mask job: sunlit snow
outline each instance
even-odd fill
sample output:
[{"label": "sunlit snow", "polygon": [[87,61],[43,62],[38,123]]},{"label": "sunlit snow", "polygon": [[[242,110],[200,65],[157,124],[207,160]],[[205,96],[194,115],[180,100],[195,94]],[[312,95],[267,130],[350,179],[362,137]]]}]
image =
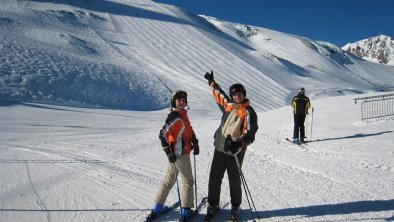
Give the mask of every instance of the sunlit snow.
[{"label": "sunlit snow", "polygon": [[[204,73],[213,69],[216,80],[226,91],[231,84],[238,82],[245,85],[248,97],[258,114],[259,128],[255,142],[248,147],[243,170],[261,221],[394,221],[394,118],[390,117],[361,121],[360,104],[354,104],[353,98],[381,94],[394,88],[394,67],[365,61],[345,53],[338,46],[263,28],[221,21],[211,17],[194,15],[175,7],[144,0],[128,0],[108,1],[34,0],[28,1],[0,0],[0,222],[27,221],[31,222],[54,221],[143,221],[153,205],[153,197],[160,182],[164,176],[167,159],[160,146],[158,134],[168,112],[169,98],[172,90],[183,89],[188,92],[189,112],[190,121],[200,142],[201,154],[192,159],[197,171],[198,200],[207,195],[208,178],[213,152],[213,135],[220,122],[221,114],[211,95]],[[292,136],[293,119],[290,102],[299,87],[305,87],[314,108],[306,123],[309,143],[304,146],[290,144],[284,138]],[[228,220],[231,206],[226,175],[222,188],[221,210],[216,221]],[[244,194],[240,221],[251,220],[249,207]],[[180,213],[178,209],[158,221],[177,221]],[[175,186],[167,200],[168,205],[178,199]],[[192,221],[201,221],[204,215],[198,215]]]}]

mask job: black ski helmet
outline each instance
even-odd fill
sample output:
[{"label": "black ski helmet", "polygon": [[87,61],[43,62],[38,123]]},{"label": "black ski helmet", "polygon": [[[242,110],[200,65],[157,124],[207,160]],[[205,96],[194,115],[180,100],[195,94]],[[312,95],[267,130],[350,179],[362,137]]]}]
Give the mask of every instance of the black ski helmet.
[{"label": "black ski helmet", "polygon": [[187,105],[187,95],[186,91],[180,90],[178,90],[172,94],[171,103],[171,107],[176,108],[175,100],[177,99],[184,98],[186,102]]},{"label": "black ski helmet", "polygon": [[239,83],[235,83],[237,84],[233,84],[231,87],[230,85],[229,92],[231,98],[232,96],[235,92],[242,92],[245,98],[246,96],[246,91],[243,85]]},{"label": "black ski helmet", "polygon": [[301,94],[305,94],[305,90],[302,86],[302,88],[299,88],[298,92]]}]

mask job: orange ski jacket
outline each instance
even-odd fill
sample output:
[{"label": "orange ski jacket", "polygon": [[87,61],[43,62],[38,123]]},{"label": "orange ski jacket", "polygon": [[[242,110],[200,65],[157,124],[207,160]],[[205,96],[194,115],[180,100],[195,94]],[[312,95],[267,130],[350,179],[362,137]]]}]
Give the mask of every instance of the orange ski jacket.
[{"label": "orange ski jacket", "polygon": [[162,147],[165,148],[169,147],[168,151],[164,150],[167,152],[174,152],[178,156],[185,154],[189,156],[192,149],[192,142],[194,138],[196,140],[195,135],[189,120],[186,110],[180,109],[172,108],[171,112],[169,113],[164,126],[160,131],[159,137],[161,141]]},{"label": "orange ski jacket", "polygon": [[210,85],[211,90],[215,101],[218,105],[223,114],[220,126],[216,131],[214,137],[214,145],[217,150],[223,152],[228,153],[227,146],[229,141],[225,141],[230,134],[232,141],[241,140],[244,148],[246,148],[249,144],[253,143],[255,139],[255,135],[258,129],[257,116],[248,99],[245,99],[243,103],[239,104],[234,103],[232,99],[226,95],[226,94],[214,80]]}]

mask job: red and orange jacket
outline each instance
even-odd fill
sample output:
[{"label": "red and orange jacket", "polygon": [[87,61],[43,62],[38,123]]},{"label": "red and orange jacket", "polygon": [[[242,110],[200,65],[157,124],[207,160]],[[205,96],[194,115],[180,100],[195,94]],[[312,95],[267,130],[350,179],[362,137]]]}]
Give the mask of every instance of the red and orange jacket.
[{"label": "red and orange jacket", "polygon": [[239,104],[234,103],[232,99],[226,95],[219,85],[214,81],[210,85],[215,101],[218,105],[223,114],[219,128],[216,131],[214,137],[214,144],[215,148],[219,151],[228,153],[227,149],[226,144],[228,144],[227,138],[230,134],[232,140],[241,140],[244,148],[246,148],[249,144],[253,143],[255,139],[255,135],[258,129],[257,116],[248,99],[245,99],[243,103]]},{"label": "red and orange jacket", "polygon": [[190,155],[192,148],[192,142],[197,140],[189,120],[187,115],[187,111],[182,109],[177,109],[173,108],[167,118],[164,126],[160,131],[159,137],[161,141],[162,146],[166,153],[170,152],[174,152],[177,156],[184,155]]}]

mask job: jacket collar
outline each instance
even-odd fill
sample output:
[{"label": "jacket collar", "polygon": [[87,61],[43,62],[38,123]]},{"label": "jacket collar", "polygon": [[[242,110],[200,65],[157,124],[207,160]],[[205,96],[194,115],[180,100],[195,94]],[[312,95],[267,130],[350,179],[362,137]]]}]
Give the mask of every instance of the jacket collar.
[{"label": "jacket collar", "polygon": [[236,108],[246,108],[250,106],[250,102],[249,99],[246,99],[241,103],[240,104],[234,103]]},{"label": "jacket collar", "polygon": [[185,109],[171,108],[171,111],[173,111],[177,112],[181,114],[186,114],[187,112],[187,110]]}]

